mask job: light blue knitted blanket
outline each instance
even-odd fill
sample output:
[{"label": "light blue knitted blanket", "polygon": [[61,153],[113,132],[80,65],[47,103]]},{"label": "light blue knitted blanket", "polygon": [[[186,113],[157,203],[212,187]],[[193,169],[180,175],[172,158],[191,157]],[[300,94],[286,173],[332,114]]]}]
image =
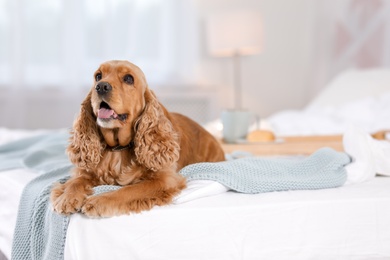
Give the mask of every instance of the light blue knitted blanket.
[{"label": "light blue knitted blanket", "polygon": [[32,259],[63,259],[65,240],[66,233],[69,221],[68,217],[53,213],[49,202],[50,192],[53,183],[57,181],[64,181],[69,177],[69,173],[72,166],[65,153],[65,148],[67,145],[68,133],[59,133],[55,134],[41,135],[13,142],[0,146],[0,170],[4,170],[16,168],[27,168],[39,171],[37,177],[27,184],[23,191],[20,201],[14,236],[11,259],[23,259],[27,260]]},{"label": "light blue knitted blanket", "polygon": [[251,194],[277,191],[296,190],[309,190],[331,188],[339,187],[345,183],[347,176],[344,166],[351,162],[351,158],[346,153],[337,152],[330,148],[321,148],[310,156],[303,159],[271,158],[267,158],[251,157],[216,163],[199,163],[190,165],[183,168],[180,172],[188,181],[193,180],[211,180],[216,181],[228,187],[234,191]]},{"label": "light blue knitted blanket", "polygon": [[[39,259],[60,260],[64,258],[63,254],[69,218],[53,212],[49,201],[50,191],[54,182],[67,180],[72,166],[65,154],[68,136],[67,132],[44,135],[9,143],[0,147],[0,170],[24,167],[37,170],[41,173],[25,187],[21,198],[15,231],[12,252],[12,259],[17,260]],[[350,157],[344,153],[340,153],[328,148],[322,148],[307,158],[299,160],[262,158],[252,157],[217,163],[202,163],[190,165],[182,169],[180,173],[184,175],[188,180],[203,179],[217,181],[238,192],[253,193],[288,190],[307,189],[319,189],[337,187],[343,185],[346,179],[346,173],[344,166],[350,162]],[[118,186],[103,185],[95,188],[95,194],[121,188]]]}]

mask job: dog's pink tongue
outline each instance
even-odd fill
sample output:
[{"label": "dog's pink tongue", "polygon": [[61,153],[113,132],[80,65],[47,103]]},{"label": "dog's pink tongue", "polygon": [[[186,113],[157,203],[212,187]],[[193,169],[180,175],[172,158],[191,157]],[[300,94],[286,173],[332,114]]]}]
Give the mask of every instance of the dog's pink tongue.
[{"label": "dog's pink tongue", "polygon": [[105,119],[107,119],[112,117],[116,118],[116,113],[111,109],[101,108],[100,110],[99,108],[98,114],[98,118]]}]

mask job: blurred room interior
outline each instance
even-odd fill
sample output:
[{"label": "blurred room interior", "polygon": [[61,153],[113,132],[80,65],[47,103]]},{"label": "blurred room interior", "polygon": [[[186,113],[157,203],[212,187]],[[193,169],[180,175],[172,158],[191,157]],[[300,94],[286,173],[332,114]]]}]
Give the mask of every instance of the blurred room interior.
[{"label": "blurred room interior", "polygon": [[[390,66],[390,44],[390,0],[341,0],[335,1],[319,0],[98,0],[0,0],[0,127],[29,129],[46,128],[70,128],[82,101],[93,84],[93,73],[100,63],[113,59],[128,60],[138,65],[145,73],[150,86],[170,110],[186,114],[203,124],[218,118],[222,110],[234,106],[235,65],[231,55],[217,57],[210,52],[209,20],[223,13],[255,12],[260,16],[251,23],[258,29],[261,44],[259,50],[240,57],[241,106],[264,118],[284,109],[301,109],[307,106],[326,84],[340,73],[352,69],[381,68]],[[232,27],[223,33],[233,36],[243,37]]]}]

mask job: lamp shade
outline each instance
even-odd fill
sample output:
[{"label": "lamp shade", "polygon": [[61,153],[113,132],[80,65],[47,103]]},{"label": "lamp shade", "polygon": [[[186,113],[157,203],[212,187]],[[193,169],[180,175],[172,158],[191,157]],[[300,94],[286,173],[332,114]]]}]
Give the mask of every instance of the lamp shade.
[{"label": "lamp shade", "polygon": [[236,55],[251,55],[259,53],[262,51],[263,43],[263,34],[261,17],[259,13],[247,10],[249,11],[233,11],[216,13],[208,17],[206,24],[206,29],[207,45],[210,55],[218,57],[224,57]]}]

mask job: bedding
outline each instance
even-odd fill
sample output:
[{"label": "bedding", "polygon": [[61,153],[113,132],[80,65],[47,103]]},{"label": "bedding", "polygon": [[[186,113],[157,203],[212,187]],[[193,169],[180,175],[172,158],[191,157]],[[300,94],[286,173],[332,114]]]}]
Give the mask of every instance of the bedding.
[{"label": "bedding", "polygon": [[263,123],[267,125],[278,135],[325,135],[340,134],[344,133],[351,124],[368,133],[374,133],[381,130],[390,130],[390,70],[385,68],[377,68],[364,70],[350,69],[334,78],[303,110],[285,110],[274,114],[267,118]]},{"label": "bedding", "polygon": [[278,136],[294,135],[328,135],[341,134],[346,130],[349,125],[353,125],[363,130],[368,133],[374,133],[382,130],[386,130],[390,129],[390,88],[389,91],[384,93],[380,97],[371,96],[367,96],[360,99],[337,105],[321,106],[309,106],[302,110],[286,110],[275,114],[267,118],[267,122]]},{"label": "bedding", "polygon": [[[53,133],[26,139],[0,146],[0,170],[23,166],[35,170],[40,171],[40,175],[30,182],[25,188],[21,197],[16,227],[14,233],[12,259],[62,259],[67,227],[70,219],[66,216],[54,213],[49,202],[50,192],[54,183],[58,181],[63,184],[68,178],[72,165],[64,152],[70,135],[63,133]],[[181,172],[189,181],[206,179],[210,177],[233,190],[246,193],[256,193],[285,190],[308,189],[323,189],[341,186],[346,181],[346,172],[343,166],[350,162],[350,157],[344,153],[340,153],[328,148],[323,148],[307,158],[299,160],[273,159],[267,159],[252,157],[217,163],[204,163],[194,164],[184,168]],[[119,186],[102,185],[94,188],[95,194],[118,189]]]},{"label": "bedding", "polygon": [[[72,215],[69,222],[64,251],[64,259],[121,259],[129,256],[138,259],[200,259],[206,255],[211,259],[241,258],[246,259],[262,257],[269,259],[309,259],[315,256],[319,259],[329,259],[337,255],[347,257],[353,254],[358,259],[379,259],[383,256],[390,256],[387,245],[390,241],[390,226],[387,221],[390,214],[390,186],[389,178],[377,177],[372,181],[335,189],[293,191],[257,194],[253,195],[224,192],[199,199],[186,201],[165,207],[159,207],[148,212],[105,219],[89,219],[79,214]],[[38,159],[38,164],[31,164],[32,160],[23,160],[23,163],[39,169],[51,166]],[[14,178],[15,171],[1,172],[0,177]],[[24,179],[19,179],[20,187],[28,182]],[[1,248],[9,258],[10,251],[5,248]],[[40,171],[30,171],[35,178]],[[346,235],[345,230],[353,233]],[[30,222],[27,216],[25,223]],[[371,231],[377,230],[374,236]],[[53,158],[59,159],[54,153]]]},{"label": "bedding", "polygon": [[[0,208],[1,206],[0,215],[0,251],[2,251],[5,257],[10,258],[13,235],[16,219],[20,197],[23,189],[28,182],[37,176],[37,172],[33,170],[30,170],[23,168],[16,169],[0,172]],[[12,130],[4,128],[0,128],[0,145],[5,143],[46,133],[52,132],[48,130],[22,130],[18,129]]]},{"label": "bedding", "polygon": [[268,193],[251,195],[228,192],[170,207],[161,208],[135,215],[115,217],[111,219],[89,219],[79,214],[72,216],[68,230],[65,251],[66,259],[276,259],[317,259],[321,260],[338,259],[390,259],[390,227],[389,221],[390,213],[390,178],[378,177],[371,182],[335,189]]}]

